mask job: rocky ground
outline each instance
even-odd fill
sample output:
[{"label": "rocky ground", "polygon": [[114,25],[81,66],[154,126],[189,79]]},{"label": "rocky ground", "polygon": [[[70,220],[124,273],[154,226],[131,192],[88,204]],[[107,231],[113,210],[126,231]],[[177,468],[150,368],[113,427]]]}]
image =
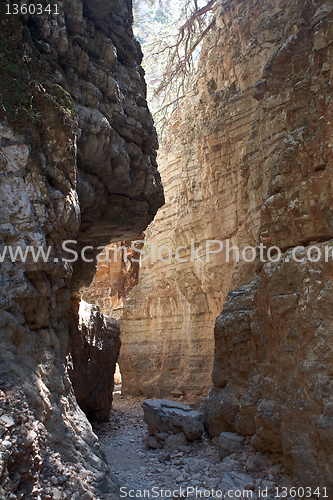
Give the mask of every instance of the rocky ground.
[{"label": "rocky ground", "polygon": [[[283,487],[290,489],[292,481],[284,472],[283,468],[277,461],[256,452],[247,443],[241,452],[230,455],[221,461],[218,455],[216,440],[211,440],[206,436],[189,444],[188,452],[173,450],[150,449],[141,441],[147,433],[147,427],[143,420],[143,412],[141,405],[143,398],[123,397],[116,393],[113,405],[110,422],[95,426],[95,430],[100,440],[100,445],[106,456],[111,469],[119,479],[122,497],[169,498],[173,499],[183,494],[188,497],[215,498],[266,498],[270,499],[277,498],[277,494],[286,499]],[[197,408],[198,403],[190,405]]]}]

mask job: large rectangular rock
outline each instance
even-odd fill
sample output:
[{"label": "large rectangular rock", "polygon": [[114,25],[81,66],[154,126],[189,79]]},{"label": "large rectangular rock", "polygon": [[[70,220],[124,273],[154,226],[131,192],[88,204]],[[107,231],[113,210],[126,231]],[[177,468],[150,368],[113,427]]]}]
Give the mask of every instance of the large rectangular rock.
[{"label": "large rectangular rock", "polygon": [[203,425],[203,416],[201,413],[194,410],[189,406],[173,401],[161,399],[154,400],[150,399],[144,401],[142,405],[144,412],[144,419],[148,426],[149,435],[153,435],[159,432],[167,432],[178,433],[183,432],[188,440],[194,440],[201,437],[204,428]]}]

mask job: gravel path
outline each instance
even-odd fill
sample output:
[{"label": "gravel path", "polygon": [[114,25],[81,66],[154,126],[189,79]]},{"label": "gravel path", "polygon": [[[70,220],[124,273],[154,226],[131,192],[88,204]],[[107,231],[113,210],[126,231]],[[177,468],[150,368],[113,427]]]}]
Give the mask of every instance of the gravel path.
[{"label": "gravel path", "polygon": [[141,440],[147,433],[147,427],[143,421],[142,398],[123,397],[116,393],[110,422],[99,426],[95,430],[100,440],[100,445],[106,456],[111,469],[119,479],[122,498],[176,498],[182,496],[208,498],[265,498],[273,500],[283,487],[289,488],[291,484],[290,478],[285,474],[280,464],[266,456],[256,452],[249,445],[245,445],[243,451],[229,456],[221,461],[218,456],[216,443],[205,436],[200,440],[190,443],[190,452],[183,452],[149,449]]}]

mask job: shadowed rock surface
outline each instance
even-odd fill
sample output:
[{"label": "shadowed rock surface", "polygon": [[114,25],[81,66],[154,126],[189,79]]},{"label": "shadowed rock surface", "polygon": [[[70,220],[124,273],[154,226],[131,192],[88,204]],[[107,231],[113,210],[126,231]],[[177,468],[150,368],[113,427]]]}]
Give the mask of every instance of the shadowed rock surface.
[{"label": "shadowed rock surface", "polygon": [[[0,498],[14,490],[19,498],[71,496],[74,492],[82,495],[100,483],[107,482],[109,499],[117,495],[117,481],[107,468],[88,420],[78,406],[65,364],[88,344],[89,331],[77,338],[77,329],[72,330],[73,338],[69,339],[70,305],[72,294],[74,315],[81,287],[89,285],[95,271],[96,247],[125,238],[138,238],[163,202],[163,192],[156,166],[156,135],[146,102],[140,47],[133,37],[131,2],[126,0],[102,0],[96,1],[66,0],[58,4],[59,14],[44,11],[41,15],[7,15],[0,9],[0,70],[1,74],[0,145],[0,247],[2,253],[8,245],[15,251],[20,245],[24,253],[30,247],[43,249],[47,258],[34,259],[31,254],[13,263],[7,253],[0,268],[0,350],[1,412],[15,421],[8,431],[10,445],[0,456]],[[77,261],[62,245],[66,239],[79,242],[67,246],[79,250],[86,245],[93,247],[84,255],[93,262]],[[52,485],[49,480],[54,475],[63,477],[62,484]]]},{"label": "shadowed rock surface", "polygon": [[113,396],[115,366],[118,358],[120,346],[120,330],[118,321],[114,318],[103,315],[97,306],[81,301],[78,313],[75,323],[70,323],[69,327],[70,335],[68,371],[74,390],[77,402],[91,422],[103,422],[109,420]]},{"label": "shadowed rock surface", "polygon": [[[260,67],[252,65],[257,81],[251,90],[253,107],[251,131],[239,162],[243,186],[251,186],[247,197],[254,200],[258,216],[252,240],[247,238],[242,241],[258,247],[258,258],[251,264],[241,262],[233,274],[227,299],[215,325],[215,357],[212,377],[214,386],[206,402],[206,423],[211,436],[217,436],[223,431],[235,432],[250,437],[255,449],[276,454],[283,460],[286,470],[292,473],[297,484],[314,488],[326,486],[328,495],[333,495],[332,426],[332,318],[331,309],[333,212],[332,207],[332,81],[333,5],[325,2],[265,2],[261,5],[254,1],[240,4],[230,3],[222,13],[220,22],[225,26],[224,39],[232,35],[235,22],[239,27],[239,61],[246,57],[249,62],[258,47],[270,47],[269,56]],[[278,262],[269,262],[267,252],[273,246],[278,247],[282,254]],[[235,76],[233,83],[236,102],[240,96],[240,76]],[[250,180],[258,167],[262,171],[256,187]],[[259,261],[259,245],[263,245],[263,258],[266,263]],[[256,13],[255,18],[248,15],[247,8]],[[325,261],[325,245],[330,257]],[[316,263],[319,250],[322,256]],[[247,54],[246,46],[252,49]]]}]

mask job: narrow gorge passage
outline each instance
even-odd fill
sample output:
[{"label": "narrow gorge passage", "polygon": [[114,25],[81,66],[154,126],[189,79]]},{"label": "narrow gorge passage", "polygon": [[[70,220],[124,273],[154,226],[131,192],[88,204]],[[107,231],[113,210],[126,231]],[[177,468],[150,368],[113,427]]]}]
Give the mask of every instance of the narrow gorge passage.
[{"label": "narrow gorge passage", "polygon": [[[174,449],[150,449],[142,441],[147,432],[147,427],[143,420],[143,411],[141,407],[144,398],[124,396],[115,393],[110,422],[93,425],[102,450],[105,454],[111,469],[119,479],[121,498],[165,498],[176,499],[182,493],[184,497],[193,498],[197,493],[197,498],[228,498],[228,493],[230,498],[262,498],[273,499],[282,488],[292,486],[292,481],[284,472],[283,467],[279,462],[257,452],[247,443],[241,452],[232,454],[220,461],[216,440],[209,439],[206,435],[201,439],[189,443],[189,450],[185,452]],[[199,402],[191,403],[195,408]]]},{"label": "narrow gorge passage", "polygon": [[[333,499],[333,0],[179,0],[194,7],[194,19],[201,3],[213,8],[201,24],[202,42],[193,81],[170,114],[165,135],[159,138],[151,99],[152,81],[142,56],[148,46],[144,26],[166,22],[161,6],[171,21],[176,17],[175,0],[40,0],[37,10],[30,0],[13,4],[7,0],[0,4],[0,500],[119,500],[123,498],[179,498],[181,493],[200,498],[290,498]],[[148,404],[179,410],[177,428],[146,430],[141,405],[144,397],[164,400]],[[195,414],[202,439],[188,443],[190,436],[179,431],[180,412]],[[122,375],[122,393],[112,397],[116,362]],[[144,17],[139,32],[133,33],[139,10]],[[179,401],[194,405],[200,412],[175,406]],[[100,262],[101,248],[111,259]],[[156,30],[161,42],[170,40]],[[123,260],[113,258],[121,249]]]}]

